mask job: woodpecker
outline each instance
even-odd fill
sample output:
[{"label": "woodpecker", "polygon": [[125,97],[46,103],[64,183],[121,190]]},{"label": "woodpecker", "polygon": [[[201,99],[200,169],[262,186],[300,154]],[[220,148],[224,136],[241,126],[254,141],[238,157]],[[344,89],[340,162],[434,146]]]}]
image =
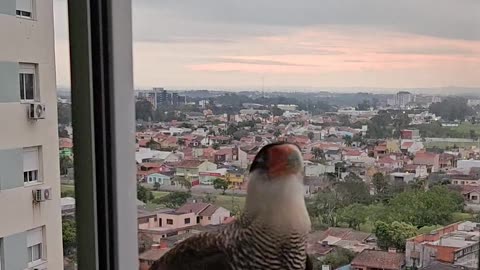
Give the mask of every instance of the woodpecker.
[{"label": "woodpecker", "polygon": [[312,264],[306,253],[306,238],[311,228],[311,224],[304,200],[303,169],[303,162],[302,155],[298,147],[293,144],[280,142],[264,146],[255,157],[249,171],[247,195],[245,209],[237,220],[218,233],[203,233],[189,238],[178,244],[153,264],[150,270],[188,270],[192,269],[207,270],[248,270],[252,269],[265,270],[275,269],[284,270],[298,270],[313,269]]}]

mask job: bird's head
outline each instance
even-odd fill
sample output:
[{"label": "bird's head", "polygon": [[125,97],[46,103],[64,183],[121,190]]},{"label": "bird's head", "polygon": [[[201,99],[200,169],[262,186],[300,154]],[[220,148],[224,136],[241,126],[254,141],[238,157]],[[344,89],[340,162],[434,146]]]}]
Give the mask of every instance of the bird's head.
[{"label": "bird's head", "polygon": [[290,231],[307,232],[310,228],[310,220],[305,206],[304,195],[303,172],[303,158],[300,150],[296,145],[282,142],[270,144],[263,147],[256,156],[250,168],[246,206],[245,212],[247,216],[255,220],[259,220],[270,227],[285,231]]},{"label": "bird's head", "polygon": [[303,173],[303,159],[299,147],[290,143],[279,142],[270,144],[263,147],[255,157],[250,169],[250,174],[258,174],[265,177],[257,178],[269,181],[273,181],[291,176],[301,176]]}]

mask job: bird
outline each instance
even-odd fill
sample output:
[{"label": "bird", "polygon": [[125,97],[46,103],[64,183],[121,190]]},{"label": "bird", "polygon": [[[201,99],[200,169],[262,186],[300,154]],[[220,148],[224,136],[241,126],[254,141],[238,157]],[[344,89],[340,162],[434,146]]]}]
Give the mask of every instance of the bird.
[{"label": "bird", "polygon": [[303,169],[303,159],[300,149],[294,144],[283,142],[276,142],[264,146],[255,157],[249,169],[247,194],[245,208],[240,216],[233,222],[217,233],[204,233],[188,238],[176,245],[151,266],[150,270],[243,270],[250,269],[275,270],[306,270],[313,269],[313,265],[306,252],[306,238],[311,229],[311,223],[304,200]]}]

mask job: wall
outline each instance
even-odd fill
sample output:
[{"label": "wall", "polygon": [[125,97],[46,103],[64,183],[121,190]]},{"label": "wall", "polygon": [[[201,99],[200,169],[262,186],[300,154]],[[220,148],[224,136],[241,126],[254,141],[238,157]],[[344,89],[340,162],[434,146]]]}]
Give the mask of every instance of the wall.
[{"label": "wall", "polygon": [[[178,214],[160,213],[157,215],[160,225],[160,219],[162,219],[162,224],[161,228],[175,229],[182,228],[187,226],[191,226],[196,224],[196,217],[194,213],[189,213],[177,215]],[[167,219],[171,219],[173,220],[173,224],[171,225],[167,224]],[[190,224],[185,224],[184,219],[187,219],[185,218],[190,218]]]},{"label": "wall", "polygon": [[222,207],[219,207],[214,213],[211,218],[210,224],[215,225],[217,225],[222,224],[225,219],[226,218],[230,217],[230,211]]},{"label": "wall", "polygon": [[[22,233],[34,228],[45,226],[46,251],[48,262],[46,266],[50,269],[54,270],[63,268],[60,197],[60,186],[58,157],[57,110],[54,49],[53,8],[53,0],[36,0],[36,20],[21,19],[11,15],[15,14],[15,0],[0,0],[0,36],[4,37],[0,43],[0,63],[4,63],[0,69],[0,123],[8,123],[8,128],[4,127],[0,133],[0,150],[11,149],[20,149],[31,146],[42,146],[43,184],[25,187],[21,186],[0,191],[0,216],[9,218],[2,219],[0,229],[0,238],[5,238]],[[27,109],[26,105],[19,102],[18,73],[13,74],[14,65],[17,70],[19,62],[38,63],[38,85],[40,92],[40,101],[46,104],[46,119],[32,121],[26,118]],[[52,200],[32,205],[32,189],[47,185],[52,188]],[[17,89],[18,93],[10,92],[13,86]]]}]

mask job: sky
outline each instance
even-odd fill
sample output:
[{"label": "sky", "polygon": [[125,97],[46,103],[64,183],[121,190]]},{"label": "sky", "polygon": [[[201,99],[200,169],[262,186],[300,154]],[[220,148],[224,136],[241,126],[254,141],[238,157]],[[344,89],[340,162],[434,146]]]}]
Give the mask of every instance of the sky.
[{"label": "sky", "polygon": [[[164,87],[168,89],[246,89],[267,91],[285,89],[299,90],[306,89],[363,87],[382,88],[419,88],[455,86],[470,87],[480,87],[480,0],[405,0],[399,1],[377,0],[196,0],[133,0],[133,40],[134,80],[136,88]],[[69,85],[69,68],[66,0],[54,0],[55,16],[57,81],[60,87]]]}]

